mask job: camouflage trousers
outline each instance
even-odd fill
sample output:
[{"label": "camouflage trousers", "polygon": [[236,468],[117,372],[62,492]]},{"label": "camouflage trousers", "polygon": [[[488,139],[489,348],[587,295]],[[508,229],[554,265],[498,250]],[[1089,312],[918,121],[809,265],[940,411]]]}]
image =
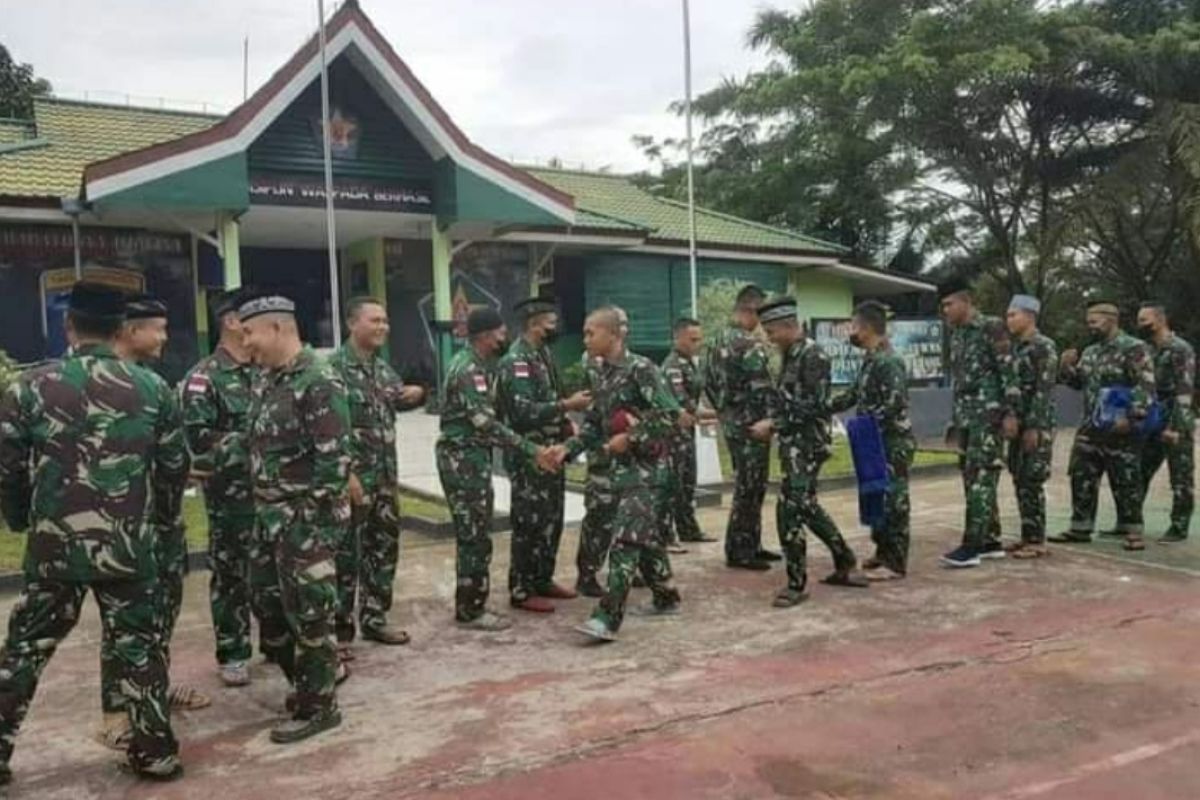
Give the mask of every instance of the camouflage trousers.
[{"label": "camouflage trousers", "polygon": [[384,627],[393,603],[393,589],[399,554],[400,529],[395,485],[385,485],[365,490],[363,504],[352,508],[351,523],[338,545],[336,555],[338,602],[335,631],[339,642],[352,642],[356,635],[355,612],[357,605],[359,621],[364,629]]},{"label": "camouflage trousers", "polygon": [[889,569],[900,574],[906,574],[908,554],[910,547],[910,529],[911,505],[909,485],[909,472],[912,459],[911,451],[889,452],[889,487],[885,497],[884,517],[882,522],[872,528],[871,536],[875,549],[874,558]]},{"label": "camouflage trousers", "polygon": [[1194,509],[1195,466],[1194,461],[1194,436],[1188,435],[1174,445],[1155,439],[1144,444],[1141,466],[1144,490],[1144,494],[1148,492],[1151,481],[1165,460],[1168,466],[1172,499],[1170,531],[1184,535],[1188,534]]},{"label": "camouflage trousers", "polygon": [[561,472],[554,474],[544,472],[532,464],[511,462],[509,471],[512,490],[511,518],[512,528],[509,591],[513,602],[519,602],[550,589],[553,580],[564,523],[565,477]]},{"label": "camouflage trousers", "polygon": [[687,431],[685,436],[678,438],[673,444],[671,452],[671,467],[668,487],[669,497],[669,522],[672,540],[687,542],[701,540],[703,536],[696,519],[696,509],[695,496],[697,480],[697,472],[695,440],[691,431]]},{"label": "camouflage trousers", "polygon": [[490,569],[493,546],[491,535],[494,505],[494,494],[491,478],[490,450],[477,449],[465,450],[446,446],[439,441],[436,450],[440,481],[451,513],[456,535],[456,579],[455,614],[458,621],[470,621],[484,614],[490,590]]},{"label": "camouflage trousers", "polygon": [[1100,480],[1107,474],[1117,510],[1117,530],[1126,535],[1141,535],[1143,531],[1142,503],[1144,488],[1141,476],[1141,455],[1138,441],[1131,437],[1120,438],[1095,434],[1088,431],[1079,431],[1074,441],[1068,470],[1071,480],[1072,506],[1071,531],[1080,534],[1092,534],[1098,507]]},{"label": "camouflage trousers", "polygon": [[856,556],[844,539],[836,524],[819,502],[817,493],[819,472],[824,459],[798,457],[785,459],[779,498],[776,508],[777,531],[785,559],[789,588],[802,592],[806,585],[807,554],[806,527],[830,550],[836,571],[853,569],[857,562]]},{"label": "camouflage trousers", "polygon": [[[161,641],[168,668],[170,663],[170,641],[181,610],[184,579],[187,572],[187,547],[184,529],[181,525],[161,532],[156,555],[159,567],[159,581],[154,585],[159,594],[155,618],[161,628]],[[113,628],[102,627],[100,650],[101,700],[103,713],[119,712],[127,707],[128,697],[120,685],[123,668],[117,649],[117,642]]]},{"label": "camouflage trousers", "polygon": [[1045,485],[1051,474],[1053,439],[1050,434],[1042,433],[1043,440],[1033,452],[1024,452],[1019,438],[1009,444],[1008,467],[1014,486],[1021,522],[1021,541],[1028,544],[1044,544],[1046,536],[1046,504]]},{"label": "camouflage trousers", "polygon": [[296,693],[296,717],[301,718],[337,708],[335,681],[338,663],[334,634],[336,596],[334,550],[348,521],[338,519],[333,510],[324,508],[307,497],[284,502],[259,502],[250,552],[250,580],[254,613],[260,622],[262,652],[278,664]]},{"label": "camouflage trousers", "polygon": [[215,637],[216,659],[219,664],[250,660],[252,653],[251,630],[250,551],[254,527],[255,513],[252,499],[232,501],[205,494],[210,533],[208,557],[210,567],[209,598]]},{"label": "camouflage trousers", "polygon": [[762,507],[766,493],[769,470],[770,447],[768,443],[741,437],[730,437],[727,433],[726,440],[735,473],[735,483],[731,510],[726,532],[725,553],[728,561],[745,561],[753,559],[761,549],[762,529]]},{"label": "camouflage trousers", "polygon": [[611,484],[611,477],[606,473],[595,473],[589,472],[584,492],[585,514],[582,524],[576,562],[579,582],[595,578],[607,561],[613,539],[617,507],[617,495]]},{"label": "camouflage trousers", "polygon": [[1003,446],[999,430],[985,421],[979,424],[958,428],[956,432],[959,456],[959,463],[964,487],[965,513],[963,545],[980,550],[987,544],[999,543],[1000,539],[998,504],[998,488],[1000,473],[1003,466]]},{"label": "camouflage trousers", "polygon": [[86,593],[90,587],[98,603],[104,640],[112,641],[115,687],[122,692],[133,735],[128,750],[132,766],[139,769],[164,766],[177,758],[178,746],[171,728],[168,695],[168,669],[162,618],[162,595],[156,580],[103,581],[86,584],[28,579],[10,615],[7,638],[0,656],[0,762],[7,763],[12,755],[14,740],[36,691],[38,680],[59,644],[76,625]]},{"label": "camouflage trousers", "polygon": [[679,592],[671,584],[671,565],[662,538],[655,506],[658,502],[654,496],[655,486],[636,485],[617,489],[614,525],[614,540],[609,555],[608,585],[606,593],[591,616],[602,621],[613,631],[619,630],[624,618],[625,607],[635,570],[639,570],[646,584],[651,590],[655,606],[661,608],[677,605],[680,601]]}]

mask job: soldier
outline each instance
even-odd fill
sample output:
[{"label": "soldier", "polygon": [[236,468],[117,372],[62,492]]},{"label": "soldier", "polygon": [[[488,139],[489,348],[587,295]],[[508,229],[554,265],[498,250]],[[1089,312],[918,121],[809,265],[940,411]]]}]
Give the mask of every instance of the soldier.
[{"label": "soldier", "polygon": [[947,441],[958,449],[966,502],[965,524],[961,546],[941,556],[942,564],[955,568],[978,567],[981,558],[1003,558],[1005,554],[999,537],[997,495],[999,477],[1003,464],[1002,439],[1004,420],[1008,416],[1013,378],[1009,337],[1003,322],[996,318],[983,315],[976,309],[970,288],[964,282],[954,281],[942,287],[940,295],[942,315],[951,328],[950,369],[953,387],[953,418],[947,434]]},{"label": "soldier", "polygon": [[[502,419],[516,433],[541,446],[552,446],[566,440],[571,434],[571,424],[565,413],[581,411],[590,403],[590,394],[583,390],[563,399],[558,371],[548,345],[556,339],[558,328],[557,308],[552,299],[534,297],[518,303],[514,309],[523,320],[523,333],[497,365],[497,405]],[[511,606],[527,611],[545,613],[555,611],[549,599],[573,599],[577,594],[555,583],[553,577],[563,528],[565,477],[561,472],[547,473],[519,451],[506,451],[505,460],[511,483],[511,513],[512,529],[509,585]]]},{"label": "soldier", "polygon": [[1055,342],[1038,331],[1038,321],[1041,305],[1036,298],[1026,295],[1014,295],[1008,308],[1006,322],[1013,341],[1012,356],[1015,379],[1009,387],[1010,413],[1004,423],[1007,430],[1016,434],[1009,443],[1008,467],[1012,477],[1021,519],[1021,541],[1006,549],[1013,558],[1026,559],[1042,557],[1049,553],[1045,546],[1046,506],[1044,485],[1050,476],[1057,413],[1053,394],[1058,372],[1058,354]]},{"label": "soldier", "polygon": [[248,662],[251,656],[250,629],[251,599],[249,580],[249,554],[255,516],[247,439],[255,369],[244,343],[238,311],[243,295],[239,290],[225,293],[214,305],[214,318],[219,327],[219,340],[214,353],[198,362],[182,381],[182,401],[185,432],[193,460],[191,476],[203,486],[209,527],[210,605],[214,629],[219,677],[226,686],[246,686],[250,681]]},{"label": "soldier", "polygon": [[829,548],[834,560],[834,572],[821,581],[826,584],[864,589],[870,584],[857,568],[857,558],[842,536],[836,524],[819,503],[817,492],[820,468],[831,454],[830,359],[815,341],[807,336],[797,317],[796,301],[790,297],[774,298],[758,308],[759,317],[770,340],[783,354],[783,362],[769,416],[751,426],[750,436],[769,445],[773,433],[779,436],[779,454],[783,475],[777,507],[777,530],[787,565],[787,584],[775,597],[773,605],[783,608],[795,606],[806,600],[806,525]]},{"label": "soldier", "polygon": [[262,629],[261,643],[295,690],[285,705],[293,716],[271,728],[270,740],[280,744],[296,742],[341,725],[335,686],[349,674],[344,664],[338,662],[334,633],[336,603],[335,550],[351,518],[347,494],[350,462],[349,417],[345,389],[333,368],[300,340],[293,300],[270,294],[246,298],[239,309],[246,349],[262,371],[252,405],[248,441],[256,516],[251,548],[251,584],[254,607]]},{"label": "soldier", "polygon": [[352,298],[347,307],[348,339],[329,361],[346,388],[350,413],[352,458],[349,488],[353,520],[339,544],[336,556],[338,593],[338,608],[335,627],[341,658],[353,658],[350,648],[356,634],[355,609],[360,579],[362,586],[359,616],[363,638],[386,645],[408,644],[409,633],[388,623],[387,616],[393,601],[393,585],[398,562],[400,530],[397,510],[396,413],[418,407],[425,395],[421,386],[406,386],[381,354],[390,330],[386,308],[381,301],[368,297]]},{"label": "soldier", "polygon": [[715,542],[717,538],[708,536],[701,531],[695,517],[695,499],[697,468],[694,429],[699,422],[713,419],[715,415],[700,405],[703,388],[698,358],[703,342],[703,334],[699,321],[683,317],[674,323],[674,347],[661,365],[666,382],[682,409],[679,429],[673,437],[671,463],[671,481],[669,485],[669,525],[675,538],[682,542]]},{"label": "soldier", "polygon": [[[587,453],[587,474],[584,493],[585,515],[581,528],[577,557],[578,578],[576,588],[580,595],[600,599],[606,593],[596,577],[606,561],[612,541],[617,505],[617,499],[612,482],[612,458],[601,450]],[[598,385],[603,360],[590,356],[585,350],[582,359],[587,388],[592,391]],[[618,318],[618,333],[623,353],[629,330],[628,318],[623,309],[613,306]]]},{"label": "soldier", "polygon": [[490,532],[493,516],[492,447],[518,451],[545,470],[557,468],[548,458],[549,451],[516,433],[497,418],[493,403],[494,364],[507,348],[507,330],[502,318],[492,308],[473,309],[468,318],[469,345],[456,353],[447,370],[436,455],[440,479],[454,522],[457,544],[455,618],[460,627],[489,632],[503,631],[512,625],[509,618],[487,610],[492,546]]},{"label": "soldier", "polygon": [[749,427],[768,416],[773,389],[767,347],[753,334],[759,324],[757,310],[766,296],[758,286],[748,285],[738,293],[731,324],[712,349],[706,386],[710,401],[719,413],[725,438],[735,473],[735,489],[724,543],[728,567],[758,571],[770,569],[769,561],[779,560],[781,556],[763,549],[761,542],[761,518],[769,471],[770,444],[749,436]]},{"label": "soldier", "polygon": [[1195,420],[1192,405],[1195,388],[1195,353],[1191,345],[1172,331],[1163,304],[1151,302],[1143,305],[1138,314],[1139,331],[1153,348],[1157,396],[1166,420],[1166,428],[1161,434],[1147,440],[1144,445],[1141,469],[1145,493],[1164,459],[1168,465],[1172,498],[1170,526],[1158,541],[1164,544],[1184,541],[1188,536],[1194,505],[1194,436]]},{"label": "soldier", "polygon": [[609,556],[608,590],[590,618],[576,630],[599,641],[613,641],[624,619],[625,605],[635,571],[639,570],[653,594],[653,603],[646,613],[661,614],[678,613],[680,595],[670,582],[670,565],[655,509],[655,471],[666,451],[680,409],[652,362],[625,350],[621,317],[614,307],[603,307],[589,315],[583,332],[589,357],[603,359],[593,390],[593,401],[578,435],[551,451],[557,463],[586,451],[602,451],[610,457],[612,486],[616,499],[613,542]]},{"label": "soldier", "polygon": [[24,589],[11,612],[6,642],[0,656],[0,783],[8,783],[14,740],[36,690],[38,680],[60,641],[74,628],[89,587],[97,599],[104,639],[113,643],[114,686],[123,693],[130,730],[126,750],[129,768],[142,777],[166,781],[182,775],[177,743],[171,729],[163,599],[159,590],[161,545],[157,540],[164,525],[179,526],[188,461],[177,401],[164,382],[143,367],[118,359],[112,349],[124,315],[124,297],[103,285],[80,282],[70,296],[66,325],[75,351],[61,361],[25,373],[0,402],[0,507],[11,531],[27,531]]},{"label": "soldier", "polygon": [[863,563],[866,579],[873,581],[897,580],[906,576],[910,537],[910,500],[908,478],[916,447],[910,416],[905,362],[893,349],[887,337],[887,309],[880,303],[868,301],[855,308],[850,327],[850,344],[864,351],[863,360],[854,385],[831,400],[831,411],[838,413],[856,406],[859,414],[873,416],[879,425],[888,464],[889,485],[886,493],[883,520],[871,530],[876,554]]},{"label": "soldier", "polygon": [[[1117,530],[1125,537],[1124,548],[1128,550],[1144,550],[1143,538],[1141,458],[1139,442],[1133,426],[1146,415],[1149,403],[1155,395],[1154,361],[1148,346],[1120,330],[1118,305],[1110,301],[1099,300],[1088,304],[1086,321],[1091,342],[1081,357],[1076,349],[1066,350],[1060,358],[1060,379],[1069,386],[1084,392],[1084,416],[1073,445],[1069,467],[1072,497],[1072,517],[1069,529],[1048,539],[1057,543],[1086,543],[1091,541],[1098,504],[1099,482],[1104,473],[1108,475],[1117,510]],[[1110,430],[1103,430],[1096,422],[1103,389],[1116,386],[1131,387],[1131,401],[1126,415],[1116,421]]]}]

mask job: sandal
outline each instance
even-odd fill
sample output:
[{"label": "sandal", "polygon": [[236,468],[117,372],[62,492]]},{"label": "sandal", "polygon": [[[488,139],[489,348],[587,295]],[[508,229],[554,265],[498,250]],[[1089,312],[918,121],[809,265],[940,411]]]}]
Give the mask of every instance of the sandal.
[{"label": "sandal", "polygon": [[1128,536],[1122,546],[1124,550],[1133,552],[1134,551],[1141,551],[1145,550],[1145,541],[1139,536]]},{"label": "sandal", "polygon": [[1043,545],[1028,543],[1023,543],[1021,547],[1013,550],[1010,554],[1012,558],[1020,560],[1036,559],[1049,556],[1051,551]]},{"label": "sandal", "polygon": [[1092,539],[1091,534],[1087,533],[1072,531],[1065,531],[1051,536],[1046,539],[1050,542],[1064,544],[1084,544],[1091,543]]},{"label": "sandal", "polygon": [[170,687],[168,694],[169,705],[172,709],[189,710],[198,710],[209,706],[212,702],[209,697],[195,687],[185,684],[177,684]]},{"label": "sandal", "polygon": [[821,580],[822,583],[827,585],[854,588],[868,588],[869,582],[862,572],[854,568],[853,570],[835,571]]},{"label": "sandal", "polygon": [[901,580],[905,578],[905,574],[896,571],[886,566],[880,565],[879,567],[865,571],[865,576],[867,580],[873,583]]},{"label": "sandal", "polygon": [[105,718],[103,726],[94,733],[93,737],[96,742],[108,749],[121,752],[126,752],[132,740],[133,734],[127,714],[122,712],[104,714]]},{"label": "sandal", "polygon": [[339,662],[343,663],[355,660],[356,657],[353,649],[351,643],[343,643],[337,645],[337,653]]}]

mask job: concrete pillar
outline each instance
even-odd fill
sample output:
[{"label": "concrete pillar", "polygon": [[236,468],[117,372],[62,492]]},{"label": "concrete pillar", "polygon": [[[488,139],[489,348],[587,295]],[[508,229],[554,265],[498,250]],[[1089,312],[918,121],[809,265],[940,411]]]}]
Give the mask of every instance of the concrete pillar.
[{"label": "concrete pillar", "polygon": [[452,355],[452,334],[446,329],[452,318],[451,274],[451,241],[448,234],[436,221],[431,226],[432,271],[433,275],[435,310],[435,319],[439,324],[437,334],[439,373],[438,377],[439,389]]},{"label": "concrete pillar", "polygon": [[221,255],[224,266],[224,288],[228,290],[240,288],[242,284],[242,277],[240,263],[240,247],[239,224],[236,218],[230,214],[220,214],[218,234],[221,245]]}]

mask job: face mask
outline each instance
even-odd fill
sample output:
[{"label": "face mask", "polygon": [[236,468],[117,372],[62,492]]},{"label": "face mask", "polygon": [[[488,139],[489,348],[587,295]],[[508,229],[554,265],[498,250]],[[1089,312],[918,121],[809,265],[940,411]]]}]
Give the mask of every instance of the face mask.
[{"label": "face mask", "polygon": [[849,339],[849,343],[854,347],[859,348],[863,348],[863,340],[859,334],[850,334]]},{"label": "face mask", "polygon": [[1093,343],[1100,343],[1106,340],[1106,335],[1104,331],[1096,328],[1088,328],[1088,340]]},{"label": "face mask", "polygon": [[496,340],[493,356],[497,358],[504,356],[508,349],[509,345],[508,339]]},{"label": "face mask", "polygon": [[556,341],[559,336],[559,332],[557,328],[551,328],[545,330],[543,333],[543,342],[546,344],[550,344]]},{"label": "face mask", "polygon": [[1151,325],[1139,326],[1139,333],[1143,339],[1149,340],[1154,338],[1155,334],[1155,328]]}]

